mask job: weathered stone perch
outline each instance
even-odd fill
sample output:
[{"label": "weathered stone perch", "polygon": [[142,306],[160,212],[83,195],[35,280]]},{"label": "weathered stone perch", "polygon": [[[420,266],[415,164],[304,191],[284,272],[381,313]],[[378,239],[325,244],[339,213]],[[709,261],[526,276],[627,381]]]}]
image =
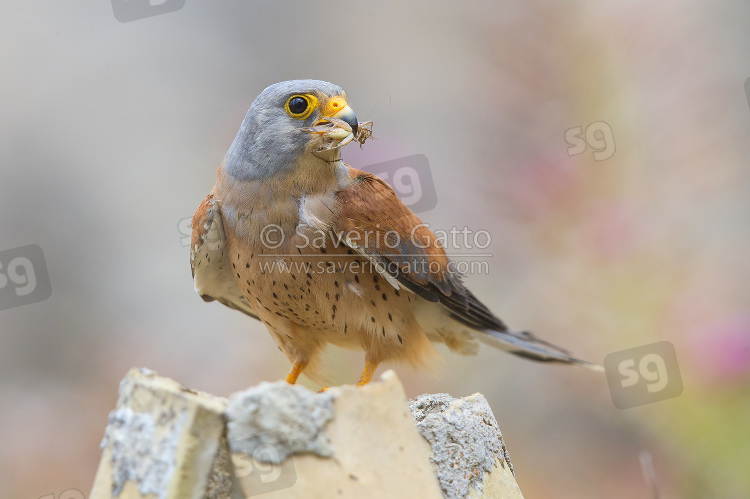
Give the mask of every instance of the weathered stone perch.
[{"label": "weathered stone perch", "polygon": [[191,390],[145,369],[132,369],[121,383],[117,408],[111,412],[102,445],[102,457],[89,498],[180,498],[239,499],[262,494],[264,498],[462,498],[467,497],[522,498],[501,434],[488,404],[480,393],[458,400],[444,394],[422,395],[407,403],[403,388],[392,370],[384,373],[380,380],[364,387],[342,386],[318,394],[284,382],[263,383],[225,399]]}]

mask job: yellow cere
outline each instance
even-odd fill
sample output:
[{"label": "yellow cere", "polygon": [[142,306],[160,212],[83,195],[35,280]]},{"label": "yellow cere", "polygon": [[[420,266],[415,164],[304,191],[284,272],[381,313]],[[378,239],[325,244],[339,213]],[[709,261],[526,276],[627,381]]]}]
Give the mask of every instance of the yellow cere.
[{"label": "yellow cere", "polygon": [[348,105],[345,97],[341,96],[336,96],[329,98],[322,111],[322,116],[329,117],[334,115],[343,109]]}]

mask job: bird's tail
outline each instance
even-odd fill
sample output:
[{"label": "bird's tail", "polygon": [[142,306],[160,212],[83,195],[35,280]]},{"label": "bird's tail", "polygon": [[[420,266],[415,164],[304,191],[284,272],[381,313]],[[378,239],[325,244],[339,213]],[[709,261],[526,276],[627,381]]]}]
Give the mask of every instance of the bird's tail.
[{"label": "bird's tail", "polygon": [[603,371],[603,367],[571,356],[569,352],[538,337],[527,331],[514,331],[510,330],[500,331],[486,329],[478,336],[480,340],[494,347],[502,349],[518,356],[536,361],[579,365],[598,372]]}]

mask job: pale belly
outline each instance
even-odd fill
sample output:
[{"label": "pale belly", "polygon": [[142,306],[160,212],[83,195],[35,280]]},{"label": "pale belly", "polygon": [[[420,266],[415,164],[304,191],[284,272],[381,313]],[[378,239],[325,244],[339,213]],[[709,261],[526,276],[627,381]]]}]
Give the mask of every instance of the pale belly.
[{"label": "pale belly", "polygon": [[314,350],[326,343],[332,343],[346,348],[379,349],[385,357],[401,357],[414,334],[423,334],[414,319],[411,293],[405,289],[397,290],[377,272],[372,264],[349,248],[327,238],[300,235],[288,228],[284,233],[284,243],[275,248],[278,238],[271,244],[260,237],[238,240],[230,236],[228,246],[233,271],[243,293],[283,350]]}]

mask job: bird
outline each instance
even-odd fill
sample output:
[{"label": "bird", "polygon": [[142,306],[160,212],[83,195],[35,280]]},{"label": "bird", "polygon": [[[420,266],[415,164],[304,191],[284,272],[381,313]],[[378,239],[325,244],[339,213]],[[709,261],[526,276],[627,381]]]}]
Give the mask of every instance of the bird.
[{"label": "bird", "polygon": [[252,102],[232,143],[219,166],[215,186],[200,204],[193,218],[190,258],[195,289],[205,302],[215,301],[263,322],[275,343],[292,365],[285,381],[294,385],[302,372],[315,381],[323,369],[321,353],[328,344],[364,351],[365,365],[357,386],[369,384],[380,363],[391,362],[428,367],[437,355],[433,343],[444,343],[449,350],[466,355],[477,354],[480,342],[534,361],[599,368],[528,332],[512,330],[467,288],[438,238],[397,196],[392,188],[381,178],[343,163],[340,149],[353,141],[362,141],[364,128],[349,105],[344,88],[326,81],[304,79],[271,84]]}]

